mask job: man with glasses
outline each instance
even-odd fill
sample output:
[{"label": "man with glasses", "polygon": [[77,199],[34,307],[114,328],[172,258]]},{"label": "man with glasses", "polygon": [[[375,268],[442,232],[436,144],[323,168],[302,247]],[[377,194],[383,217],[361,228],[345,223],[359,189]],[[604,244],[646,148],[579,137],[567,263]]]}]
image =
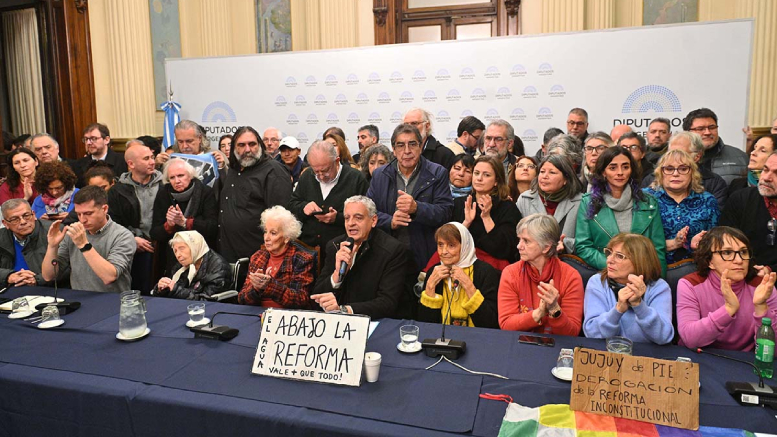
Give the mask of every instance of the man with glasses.
[{"label": "man with glasses", "polygon": [[0,287],[4,287],[28,285],[44,285],[48,282],[41,276],[41,266],[46,253],[47,243],[47,233],[50,222],[44,223],[36,219],[29,203],[23,199],[11,199],[2,204],[0,211],[3,217],[2,221],[5,228],[0,229]]},{"label": "man with glasses", "polygon": [[757,265],[769,266],[773,272],[777,269],[777,152],[773,152],[767,159],[760,177],[757,187],[750,187],[735,191],[727,201],[720,220],[720,225],[738,228],[747,236],[753,246],[755,263]]},{"label": "man with glasses", "polygon": [[514,130],[510,123],[501,119],[490,122],[483,136],[484,142],[484,154],[490,156],[496,157],[503,165],[505,171],[505,175],[509,175],[516,161],[516,157],[509,151],[515,140]]},{"label": "man with glasses", "polygon": [[588,136],[587,130],[589,125],[588,120],[588,112],[581,108],[574,108],[568,113],[567,126],[567,133],[576,137],[584,144]]},{"label": "man with glasses", "polygon": [[655,164],[650,163],[646,156],[647,146],[644,138],[631,130],[621,135],[617,141],[617,145],[629,150],[635,160],[639,165],[641,170],[641,174],[640,178],[644,178],[647,174],[652,174],[655,168]]},{"label": "man with glasses", "polygon": [[474,157],[478,156],[477,144],[485,129],[483,122],[473,116],[466,116],[460,122],[457,129],[457,138],[452,142],[446,146],[452,151],[454,155],[458,155],[462,153],[466,153]]},{"label": "man with glasses", "polygon": [[413,126],[420,132],[421,138],[421,146],[422,156],[431,162],[439,164],[449,171],[453,164],[455,157],[454,153],[448,148],[441,144],[432,134],[431,113],[419,108],[415,108],[408,111],[403,118],[403,123],[409,124]]},{"label": "man with glasses", "polygon": [[83,187],[85,183],[83,176],[92,161],[99,160],[104,161],[117,177],[127,171],[127,166],[122,152],[114,152],[110,146],[111,141],[110,132],[106,125],[99,123],[92,123],[85,128],[82,133],[82,140],[88,155],[76,161],[74,171],[78,178],[76,186],[79,188]]},{"label": "man with glasses", "polygon": [[281,133],[277,128],[273,127],[269,127],[264,131],[262,139],[265,145],[265,151],[271,158],[275,159],[279,156],[280,152],[280,144],[283,137]]},{"label": "man with glasses", "polygon": [[746,174],[749,157],[741,150],[725,144],[718,134],[719,125],[717,115],[711,110],[707,108],[700,108],[689,113],[683,121],[683,129],[700,135],[705,149],[704,157],[699,165],[719,175],[729,184],[734,179],[741,177]]},{"label": "man with glasses", "polygon": [[302,174],[289,202],[289,209],[303,225],[299,239],[308,245],[320,247],[322,255],[329,251],[324,247],[329,241],[341,234],[344,226],[343,207],[345,200],[352,196],[366,194],[369,184],[361,172],[348,165],[342,165],[335,146],[323,140],[316,140],[309,149],[307,156],[310,168]]},{"label": "man with glasses", "polygon": [[378,209],[378,227],[392,235],[411,248],[414,254],[416,272],[424,268],[437,248],[434,234],[438,227],[450,220],[453,207],[453,201],[449,185],[448,170],[428,160],[421,155],[422,136],[418,129],[410,123],[398,125],[392,134],[391,142],[396,160],[374,171],[367,197],[372,198]]}]

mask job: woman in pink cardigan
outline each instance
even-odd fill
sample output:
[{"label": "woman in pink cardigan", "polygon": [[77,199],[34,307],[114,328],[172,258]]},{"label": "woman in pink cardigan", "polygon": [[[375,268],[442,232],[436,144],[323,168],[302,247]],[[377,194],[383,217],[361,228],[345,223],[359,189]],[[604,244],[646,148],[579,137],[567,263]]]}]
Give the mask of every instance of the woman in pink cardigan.
[{"label": "woman in pink cardigan", "polygon": [[750,261],[753,253],[748,238],[738,229],[720,226],[712,229],[700,241],[698,249],[694,254],[698,272],[688,275],[679,281],[677,292],[677,315],[680,344],[690,348],[709,347],[733,350],[750,351],[754,348],[756,331],[761,325],[762,317],[777,318],[777,295],[774,291],[776,273],[765,273],[761,278]]},{"label": "woman in pink cardigan", "polygon": [[533,214],[524,218],[518,223],[516,231],[519,239],[518,249],[522,260],[505,268],[502,274],[498,294],[499,326],[505,330],[530,331],[551,334],[577,336],[581,328],[583,316],[583,299],[584,291],[581,276],[575,269],[559,260],[556,249],[561,236],[559,225],[552,216],[545,214]]}]

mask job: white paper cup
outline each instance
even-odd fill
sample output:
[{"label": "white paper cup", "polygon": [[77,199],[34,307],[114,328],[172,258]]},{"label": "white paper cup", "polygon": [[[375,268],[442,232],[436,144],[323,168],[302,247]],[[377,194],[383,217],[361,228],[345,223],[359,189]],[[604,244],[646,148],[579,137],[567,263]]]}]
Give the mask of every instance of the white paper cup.
[{"label": "white paper cup", "polygon": [[380,366],[382,359],[381,355],[376,352],[369,352],[365,354],[364,365],[365,373],[367,382],[376,382],[379,376]]}]

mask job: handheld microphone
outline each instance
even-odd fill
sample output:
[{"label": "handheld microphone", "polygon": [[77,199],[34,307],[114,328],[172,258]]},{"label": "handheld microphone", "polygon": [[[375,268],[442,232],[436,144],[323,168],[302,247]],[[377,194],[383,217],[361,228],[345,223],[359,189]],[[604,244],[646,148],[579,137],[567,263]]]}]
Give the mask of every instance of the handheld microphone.
[{"label": "handheld microphone", "polygon": [[[339,275],[340,281],[341,283],[344,279],[348,267],[348,263],[346,261],[342,261],[340,266],[339,269]],[[355,241],[353,238],[349,237],[344,240],[345,243],[349,243],[349,246],[352,250]]]},{"label": "handheld microphone", "polygon": [[217,315],[222,314],[228,314],[249,317],[262,317],[259,315],[222,311],[214,313],[210,323],[203,325],[192,327],[189,330],[194,333],[196,338],[218,339],[222,341],[227,341],[233,339],[239,334],[239,330],[235,328],[231,328],[225,325],[215,325],[214,322]]},{"label": "handheld microphone", "polygon": [[702,355],[702,353],[714,356],[749,365],[755,370],[759,380],[758,384],[752,383],[727,381],[725,385],[728,392],[742,405],[754,405],[767,406],[777,410],[777,388],[764,384],[763,378],[759,370],[753,363],[728,356],[705,351],[697,347],[696,352]]},{"label": "handheld microphone", "polygon": [[453,298],[453,291],[458,289],[460,284],[458,280],[454,280],[453,285],[453,289],[451,292],[451,298],[449,298],[447,315],[442,320],[442,325],[441,337],[436,339],[425,339],[422,343],[422,348],[427,356],[434,358],[441,355],[454,360],[466,352],[466,342],[447,339],[445,338],[446,320],[450,322],[451,310],[451,306]]},{"label": "handheld microphone", "polygon": [[75,311],[81,307],[81,302],[68,302],[64,299],[60,302],[58,299],[58,283],[59,267],[58,262],[55,258],[51,263],[55,270],[54,281],[54,301],[51,303],[44,303],[36,305],[35,309],[38,311],[42,311],[46,306],[56,306],[61,316]]}]

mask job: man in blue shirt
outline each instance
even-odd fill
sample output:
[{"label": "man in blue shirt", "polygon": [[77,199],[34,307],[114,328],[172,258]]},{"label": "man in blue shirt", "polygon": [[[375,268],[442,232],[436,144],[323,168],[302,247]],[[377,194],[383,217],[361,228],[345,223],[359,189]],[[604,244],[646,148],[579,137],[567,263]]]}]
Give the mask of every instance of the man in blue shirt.
[{"label": "man in blue shirt", "polygon": [[4,229],[0,229],[0,287],[31,285],[43,285],[47,283],[41,275],[41,265],[46,252],[47,242],[47,225],[36,219],[28,202],[23,199],[12,199],[5,202],[0,208],[3,218]]}]

